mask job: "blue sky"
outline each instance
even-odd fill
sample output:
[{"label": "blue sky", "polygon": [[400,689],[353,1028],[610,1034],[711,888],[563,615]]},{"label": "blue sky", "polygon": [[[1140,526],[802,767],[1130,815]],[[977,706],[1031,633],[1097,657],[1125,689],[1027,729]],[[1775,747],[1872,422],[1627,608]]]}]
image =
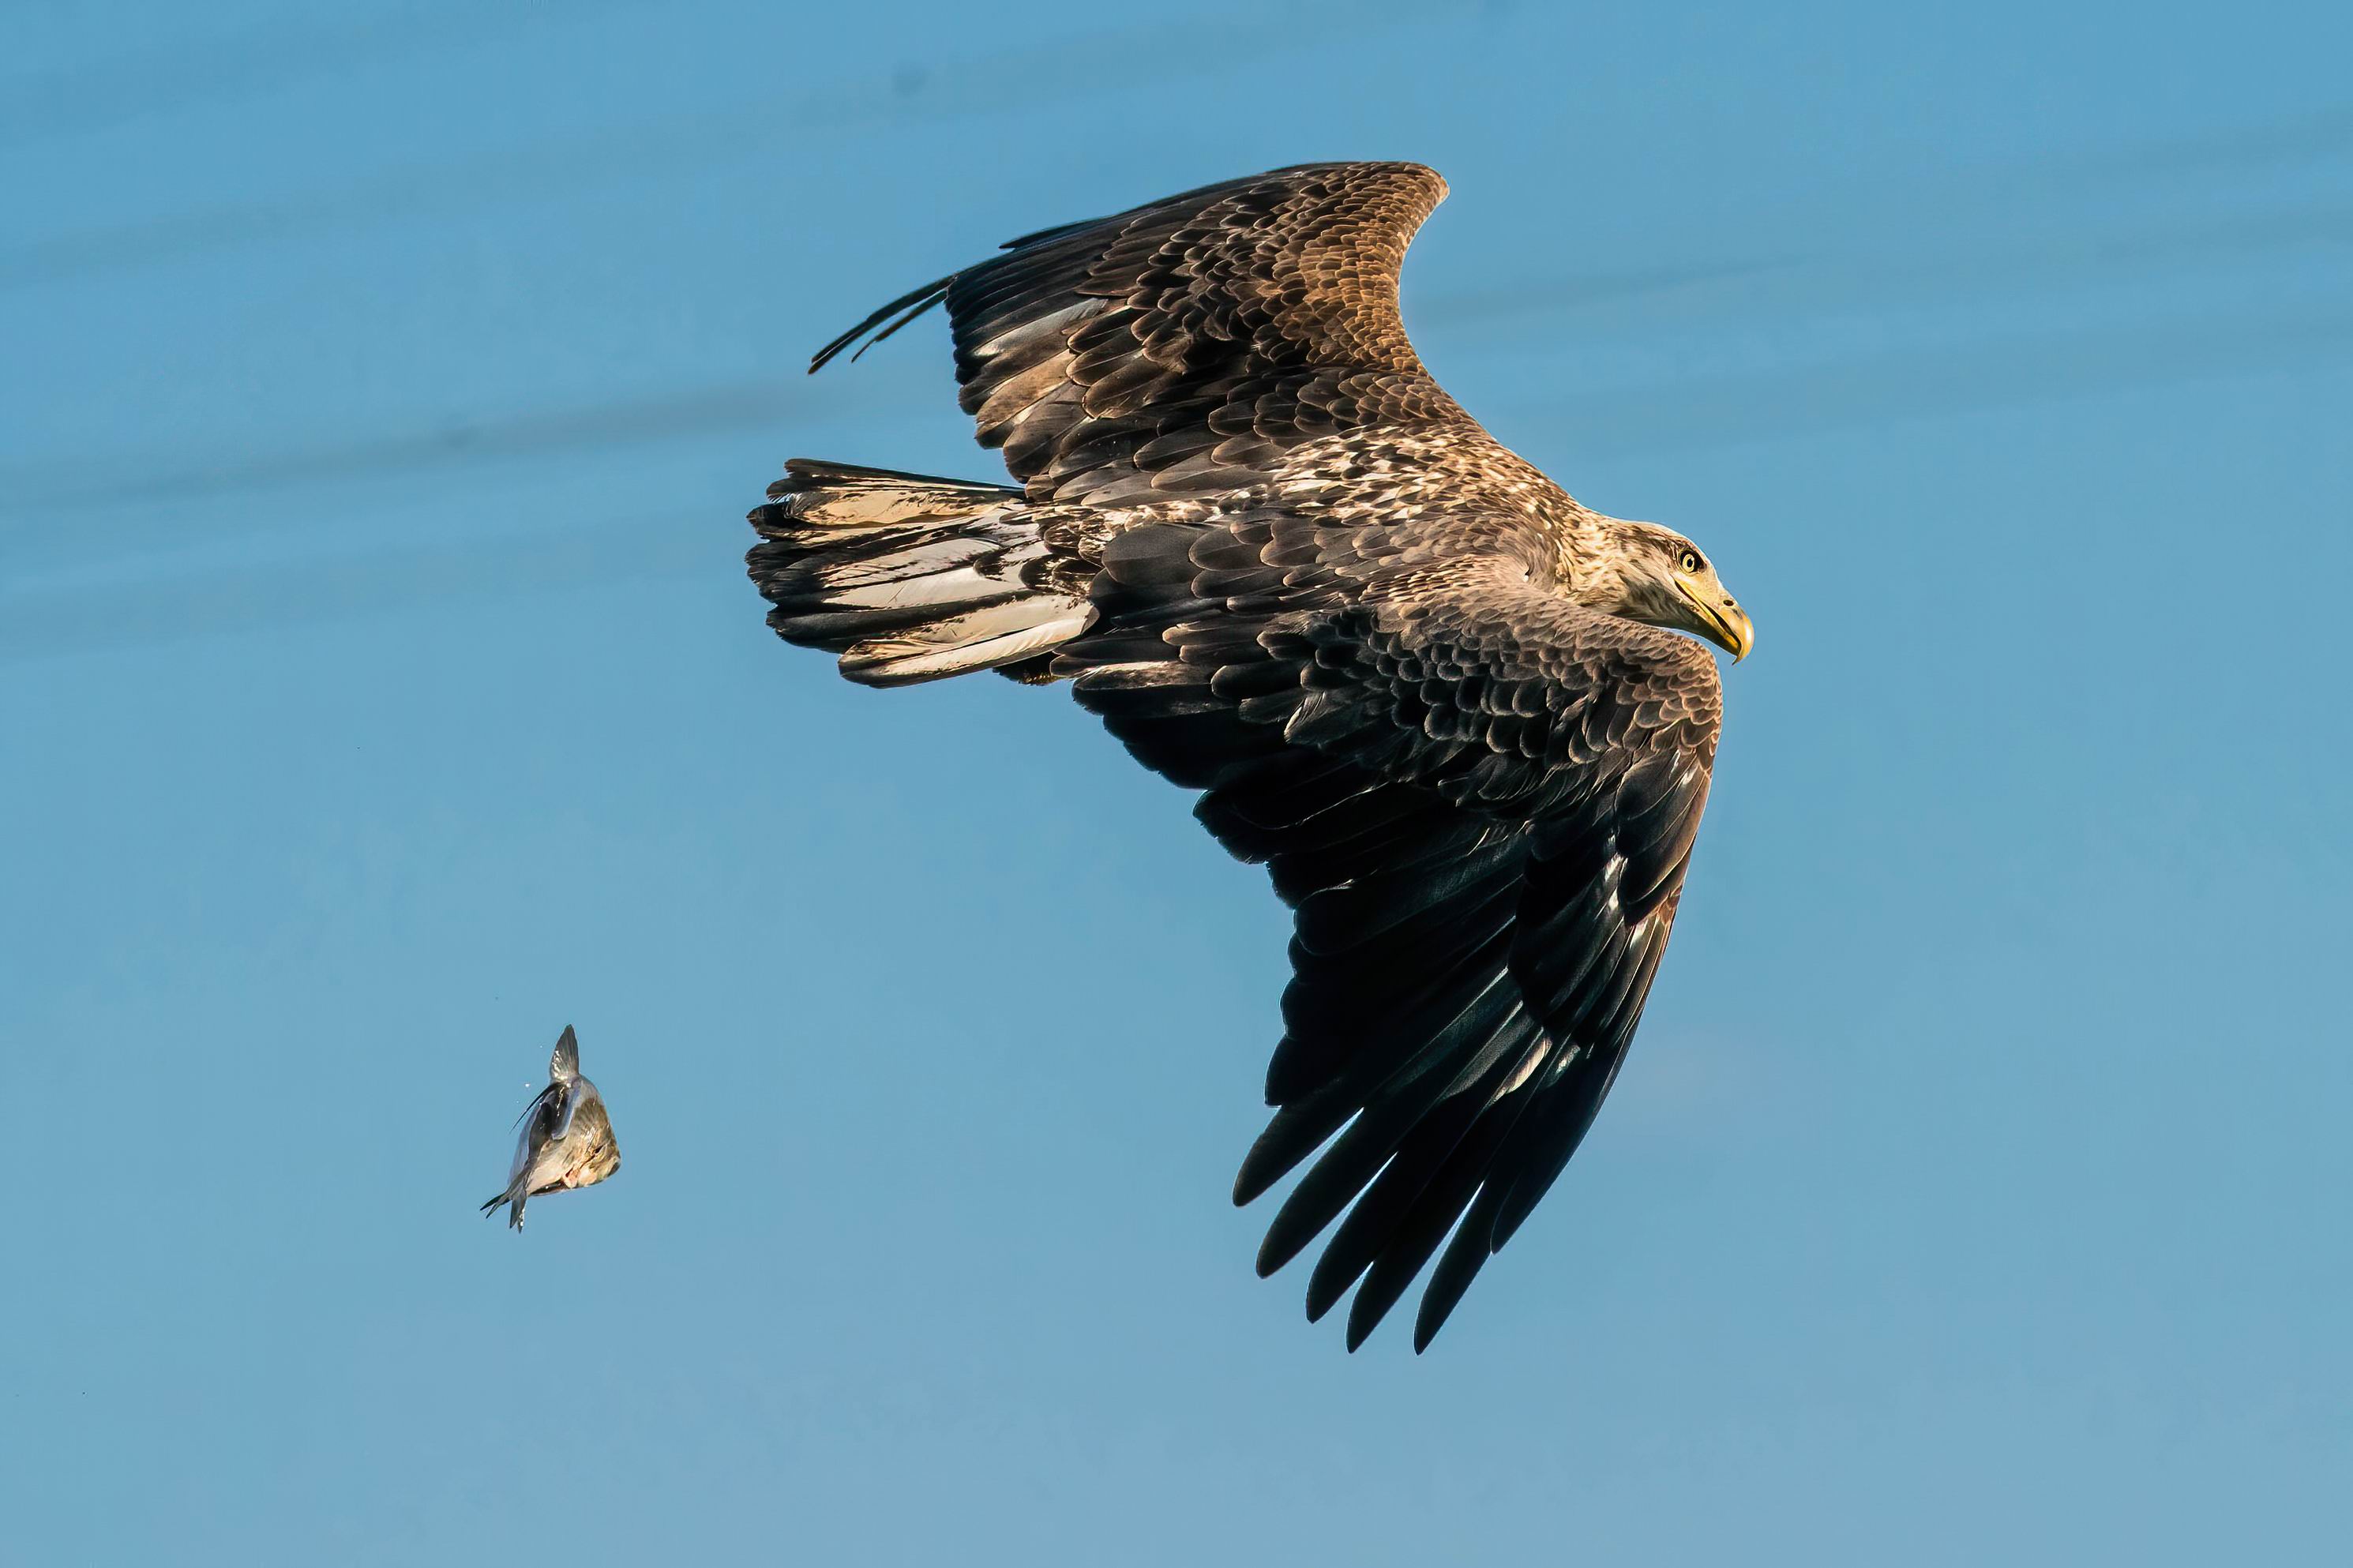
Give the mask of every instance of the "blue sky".
[{"label": "blue sky", "polygon": [[[1283,7],[586,5],[509,16],[448,0],[199,7],[40,3],[16,6],[0,73],[0,803],[14,831],[0,895],[0,1187],[7,1195],[0,1536],[21,1563],[2057,1563],[2327,1561],[2353,1529],[2348,1105],[2345,614],[2353,385],[2353,28],[2341,6],[1973,5]],[[1407,321],[1450,390],[1588,502],[1692,533],[1757,618],[1677,937],[1632,1057],[1584,1152],[1423,1358],[1394,1322],[1356,1357],[1249,1265],[1268,1211],[1227,1204],[1275,1032],[1286,922],[1273,898],[1061,696],[984,679],[878,695],[774,640],[741,571],[744,510],[789,454],[982,477],[932,322],[811,382],[805,355],[875,303],[1028,230],[1275,163],[1361,155],[1430,162],[1454,187],[1406,268]],[[521,1241],[472,1212],[504,1174],[509,1127],[566,1021],[612,1103],[627,1164],[611,1184],[539,1206]]]}]

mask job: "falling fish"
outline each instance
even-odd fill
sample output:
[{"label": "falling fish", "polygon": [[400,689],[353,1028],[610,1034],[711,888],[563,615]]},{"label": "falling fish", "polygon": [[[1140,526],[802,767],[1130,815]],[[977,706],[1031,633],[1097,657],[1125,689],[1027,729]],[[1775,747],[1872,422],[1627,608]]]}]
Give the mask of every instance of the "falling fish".
[{"label": "falling fish", "polygon": [[511,1227],[520,1231],[528,1197],[596,1184],[614,1174],[621,1163],[608,1115],[596,1086],[580,1074],[576,1039],[573,1028],[567,1025],[554,1051],[549,1067],[550,1080],[522,1114],[515,1157],[507,1186],[482,1205],[484,1214],[493,1213],[501,1203],[509,1205]]}]

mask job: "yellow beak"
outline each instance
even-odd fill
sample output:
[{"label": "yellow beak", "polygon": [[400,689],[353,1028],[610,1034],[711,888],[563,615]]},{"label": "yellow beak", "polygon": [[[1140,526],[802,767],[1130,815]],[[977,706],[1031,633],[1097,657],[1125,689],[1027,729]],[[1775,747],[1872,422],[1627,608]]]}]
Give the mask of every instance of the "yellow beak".
[{"label": "yellow beak", "polygon": [[1736,663],[1744,658],[1753,647],[1755,635],[1749,616],[1720,589],[1711,595],[1689,581],[1678,579],[1678,586],[1695,614],[1695,624],[1690,628],[1732,653]]}]

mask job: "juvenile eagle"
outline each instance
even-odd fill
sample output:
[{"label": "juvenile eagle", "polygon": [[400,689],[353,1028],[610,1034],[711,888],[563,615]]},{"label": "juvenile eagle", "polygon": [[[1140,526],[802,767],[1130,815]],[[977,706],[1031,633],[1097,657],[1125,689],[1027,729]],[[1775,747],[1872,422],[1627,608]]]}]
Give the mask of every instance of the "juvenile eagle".
[{"label": "juvenile eagle", "polygon": [[1685,631],[1744,656],[1752,627],[1697,546],[1663,527],[1597,514],[1496,442],[1427,375],[1401,327],[1397,276],[1410,237],[1446,193],[1434,171],[1405,163],[1289,167],[1010,241],[1001,253],[892,301],[818,353],[810,370],[946,302],[963,406],[1018,484],[1011,488],[795,458],[750,519],[763,539],[747,562],[786,641],[834,652],[849,679],[885,687],[982,669],[1071,688],[1145,765],[1200,795],[1196,816],[1234,856],[1265,864],[1296,925],[1266,1095],[1275,1112],[1240,1168],[1234,1201],[1247,1204],[1321,1149],[1269,1226],[1257,1268],[1271,1274],[1339,1218],[1307,1284],[1311,1320],[1356,1286],[1345,1337],[1356,1349],[1452,1232],[1421,1299],[1414,1343],[1424,1348],[1486,1259],[1511,1237],[1572,1155],[1621,1064],[1668,937],[1706,794],[1721,712],[1715,662]]}]

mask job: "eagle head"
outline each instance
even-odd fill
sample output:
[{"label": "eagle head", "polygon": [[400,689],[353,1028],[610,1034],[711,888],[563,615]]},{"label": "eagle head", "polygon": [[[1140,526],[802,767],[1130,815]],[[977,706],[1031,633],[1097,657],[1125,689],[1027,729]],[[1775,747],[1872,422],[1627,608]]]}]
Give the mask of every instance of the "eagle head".
[{"label": "eagle head", "polygon": [[1691,540],[1654,523],[1601,517],[1574,574],[1571,596],[1590,607],[1641,622],[1692,633],[1729,651],[1737,662],[1753,647],[1754,633],[1750,619],[1721,582],[1713,564]]}]

